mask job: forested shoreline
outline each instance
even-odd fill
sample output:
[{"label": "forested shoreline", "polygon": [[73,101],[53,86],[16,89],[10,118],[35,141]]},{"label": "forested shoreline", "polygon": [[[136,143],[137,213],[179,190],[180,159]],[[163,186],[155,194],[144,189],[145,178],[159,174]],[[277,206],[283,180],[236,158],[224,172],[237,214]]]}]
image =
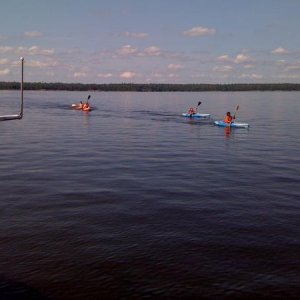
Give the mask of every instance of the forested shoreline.
[{"label": "forested shoreline", "polygon": [[[245,84],[241,83],[231,84],[159,84],[151,83],[147,84],[125,83],[97,84],[67,83],[58,83],[35,82],[26,82],[23,86],[24,90],[41,90],[74,91],[119,91],[142,92],[186,92],[229,91],[300,91],[300,84],[295,83],[257,84]],[[20,89],[20,82],[0,82],[0,90],[16,90]]]}]

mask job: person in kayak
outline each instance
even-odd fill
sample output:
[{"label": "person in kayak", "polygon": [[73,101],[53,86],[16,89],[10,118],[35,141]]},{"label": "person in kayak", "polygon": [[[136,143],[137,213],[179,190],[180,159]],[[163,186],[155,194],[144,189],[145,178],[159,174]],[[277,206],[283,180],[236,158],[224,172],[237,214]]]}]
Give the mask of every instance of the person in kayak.
[{"label": "person in kayak", "polygon": [[188,111],[188,114],[192,115],[197,113],[197,109],[193,108],[195,107],[190,107]]},{"label": "person in kayak", "polygon": [[82,109],[85,110],[89,110],[90,109],[90,105],[88,101],[88,99],[84,105],[83,105]]},{"label": "person in kayak", "polygon": [[81,100],[80,103],[78,105],[78,109],[83,109],[83,102]]},{"label": "person in kayak", "polygon": [[229,124],[233,123],[233,121],[235,118],[235,116],[231,116],[231,113],[229,112],[227,112],[225,117],[224,120],[225,123]]}]

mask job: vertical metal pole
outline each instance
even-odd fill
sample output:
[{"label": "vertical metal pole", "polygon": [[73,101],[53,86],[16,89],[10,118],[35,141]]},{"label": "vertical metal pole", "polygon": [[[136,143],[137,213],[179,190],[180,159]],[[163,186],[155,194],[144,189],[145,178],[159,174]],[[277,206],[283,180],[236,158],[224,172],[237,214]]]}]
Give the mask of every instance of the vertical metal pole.
[{"label": "vertical metal pole", "polygon": [[21,109],[20,116],[22,119],[23,115],[23,86],[24,70],[24,59],[23,57],[19,58],[21,59]]}]

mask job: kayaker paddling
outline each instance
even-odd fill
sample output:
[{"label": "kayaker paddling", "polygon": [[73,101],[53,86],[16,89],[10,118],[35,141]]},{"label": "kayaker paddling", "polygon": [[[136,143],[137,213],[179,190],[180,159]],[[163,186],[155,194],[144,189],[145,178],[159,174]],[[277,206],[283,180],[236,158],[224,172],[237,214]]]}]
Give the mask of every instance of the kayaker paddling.
[{"label": "kayaker paddling", "polygon": [[72,107],[78,110],[90,111],[91,109],[91,107],[88,101],[89,100],[91,96],[89,95],[85,103],[83,105],[83,103],[81,100],[79,104],[72,104]]},{"label": "kayaker paddling", "polygon": [[199,101],[196,107],[190,107],[186,113],[182,113],[183,118],[184,117],[187,117],[192,119],[197,118],[197,119],[200,118],[210,118],[211,115],[206,113],[200,113],[199,114],[198,109],[202,102],[200,101]]},{"label": "kayaker paddling", "polygon": [[90,106],[89,102],[87,101],[83,106],[82,110],[83,109],[85,111],[89,111],[91,109]]},{"label": "kayaker paddling", "polygon": [[188,111],[188,114],[192,115],[197,113],[197,111],[194,107],[190,107]]},{"label": "kayaker paddling", "polygon": [[192,107],[189,108],[188,113],[190,116],[191,117],[195,114],[199,113],[198,112],[198,109],[199,105],[203,102],[199,101],[197,107],[196,108]]},{"label": "kayaker paddling", "polygon": [[224,118],[224,122],[227,124],[232,124],[234,119],[235,119],[235,116],[232,116],[230,112],[227,112],[225,117]]},{"label": "kayaker paddling", "polygon": [[230,112],[227,112],[226,115],[223,120],[219,121],[214,121],[214,124],[221,127],[225,127],[242,128],[248,128],[250,125],[246,123],[238,123],[233,121],[236,119],[236,114],[239,108],[239,104],[236,108],[234,115],[232,116]]}]

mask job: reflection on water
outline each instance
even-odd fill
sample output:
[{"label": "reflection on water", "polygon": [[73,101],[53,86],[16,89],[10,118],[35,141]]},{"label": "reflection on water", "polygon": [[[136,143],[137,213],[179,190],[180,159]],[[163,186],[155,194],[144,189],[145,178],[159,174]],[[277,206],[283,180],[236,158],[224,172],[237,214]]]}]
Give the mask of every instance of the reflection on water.
[{"label": "reflection on water", "polygon": [[[299,242],[299,167],[300,157],[298,116],[299,108],[298,93],[105,93],[91,93],[90,104],[97,109],[87,113],[69,109],[75,99],[86,99],[86,93],[50,92],[25,92],[25,112],[22,122],[1,122],[0,175],[1,200],[0,205],[0,299],[31,295],[33,299],[103,299],[182,298],[231,299],[260,298],[297,299],[299,292],[298,280]],[[250,123],[251,129],[218,128],[212,121],[222,119],[224,112],[240,103],[238,121]],[[204,99],[201,106],[203,113],[213,113],[211,120],[191,120],[180,116],[190,106],[191,97]],[[16,92],[0,91],[0,98],[18,99]]]},{"label": "reflection on water", "polygon": [[230,127],[225,127],[224,130],[225,136],[228,138],[231,136],[232,128]]}]

